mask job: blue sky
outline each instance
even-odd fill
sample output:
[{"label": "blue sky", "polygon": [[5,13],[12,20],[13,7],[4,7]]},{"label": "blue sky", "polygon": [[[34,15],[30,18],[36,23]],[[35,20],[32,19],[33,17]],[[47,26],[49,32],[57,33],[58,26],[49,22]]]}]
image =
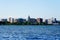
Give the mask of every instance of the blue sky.
[{"label": "blue sky", "polygon": [[60,19],[60,0],[0,0],[0,18],[7,18],[11,16],[12,17],[18,18],[17,17],[23,18],[27,18],[29,14],[31,17],[37,18],[38,17],[45,18],[49,18],[54,17],[58,19]]}]

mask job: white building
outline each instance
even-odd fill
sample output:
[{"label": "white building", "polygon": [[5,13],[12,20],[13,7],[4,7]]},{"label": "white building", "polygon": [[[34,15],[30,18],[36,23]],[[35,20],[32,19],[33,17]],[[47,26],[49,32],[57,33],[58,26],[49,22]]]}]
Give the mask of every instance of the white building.
[{"label": "white building", "polygon": [[8,22],[13,23],[14,22],[14,18],[10,17],[9,16]]},{"label": "white building", "polygon": [[56,18],[52,18],[53,23],[56,23],[57,19]]},{"label": "white building", "polygon": [[53,23],[51,19],[48,19],[48,24],[52,24]]}]

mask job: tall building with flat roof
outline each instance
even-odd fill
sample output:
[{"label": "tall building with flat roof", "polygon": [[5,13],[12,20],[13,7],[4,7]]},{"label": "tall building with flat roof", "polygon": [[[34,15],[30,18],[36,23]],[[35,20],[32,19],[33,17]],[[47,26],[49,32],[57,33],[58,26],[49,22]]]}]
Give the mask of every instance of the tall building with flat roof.
[{"label": "tall building with flat roof", "polygon": [[48,24],[52,24],[53,23],[51,19],[48,19]]},{"label": "tall building with flat roof", "polygon": [[14,22],[14,18],[10,17],[9,16],[8,22],[13,23]]},{"label": "tall building with flat roof", "polygon": [[43,22],[43,19],[41,18],[37,18],[37,21],[39,24]]},{"label": "tall building with flat roof", "polygon": [[47,19],[44,21],[46,25],[47,23],[48,25],[48,19]]},{"label": "tall building with flat roof", "polygon": [[53,24],[52,20],[50,19],[46,19],[45,22],[47,24]]},{"label": "tall building with flat roof", "polygon": [[57,22],[57,19],[56,18],[52,18],[52,22],[55,23]]}]

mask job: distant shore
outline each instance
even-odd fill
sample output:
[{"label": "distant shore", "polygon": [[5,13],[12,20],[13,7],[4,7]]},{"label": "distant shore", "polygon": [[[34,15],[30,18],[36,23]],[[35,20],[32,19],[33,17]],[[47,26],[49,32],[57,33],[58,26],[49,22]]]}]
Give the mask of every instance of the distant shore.
[{"label": "distant shore", "polygon": [[[1,25],[26,25],[24,24],[0,24]],[[45,25],[54,25],[52,24],[42,24]],[[36,24],[29,24],[32,25],[38,25]],[[60,25],[59,23],[58,25]]]},{"label": "distant shore", "polygon": [[34,23],[28,22],[12,22],[14,23],[6,22],[0,22],[0,25],[60,25],[60,22],[59,24],[55,24],[51,23],[53,24],[48,24],[44,22],[38,23],[39,22]]}]

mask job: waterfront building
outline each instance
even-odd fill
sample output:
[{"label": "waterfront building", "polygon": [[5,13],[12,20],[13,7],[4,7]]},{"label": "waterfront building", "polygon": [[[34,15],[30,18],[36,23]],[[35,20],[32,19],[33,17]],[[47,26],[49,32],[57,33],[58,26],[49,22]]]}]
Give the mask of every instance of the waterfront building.
[{"label": "waterfront building", "polygon": [[43,19],[41,18],[37,18],[37,22],[40,24],[41,23],[43,23]]},{"label": "waterfront building", "polygon": [[48,24],[48,19],[46,19],[45,22],[45,24]]},{"label": "waterfront building", "polygon": [[57,19],[56,18],[52,18],[52,22],[55,23],[57,23]]},{"label": "waterfront building", "polygon": [[53,25],[58,25],[59,23],[56,18],[52,18]]},{"label": "waterfront building", "polygon": [[31,18],[30,20],[31,24],[37,24],[37,20],[35,18]]},{"label": "waterfront building", "polygon": [[51,19],[48,19],[48,24],[52,24],[53,23]]},{"label": "waterfront building", "polygon": [[30,22],[30,16],[28,16],[28,22]]},{"label": "waterfront building", "polygon": [[21,23],[27,22],[26,21],[26,19],[20,18],[16,19],[16,22]]},{"label": "waterfront building", "polygon": [[52,24],[53,23],[51,19],[46,19],[45,22],[47,24]]},{"label": "waterfront building", "polygon": [[17,19],[14,19],[14,23],[18,22],[17,21]]},{"label": "waterfront building", "polygon": [[14,23],[14,18],[10,17],[9,16],[8,22],[13,23]]},{"label": "waterfront building", "polygon": [[0,22],[0,26],[2,24],[6,24],[7,23],[7,19],[1,19]]},{"label": "waterfront building", "polygon": [[30,18],[30,16],[28,16],[28,22],[30,22],[32,24],[37,24],[37,20],[34,18]]},{"label": "waterfront building", "polygon": [[2,22],[7,22],[7,19],[1,19]]}]

